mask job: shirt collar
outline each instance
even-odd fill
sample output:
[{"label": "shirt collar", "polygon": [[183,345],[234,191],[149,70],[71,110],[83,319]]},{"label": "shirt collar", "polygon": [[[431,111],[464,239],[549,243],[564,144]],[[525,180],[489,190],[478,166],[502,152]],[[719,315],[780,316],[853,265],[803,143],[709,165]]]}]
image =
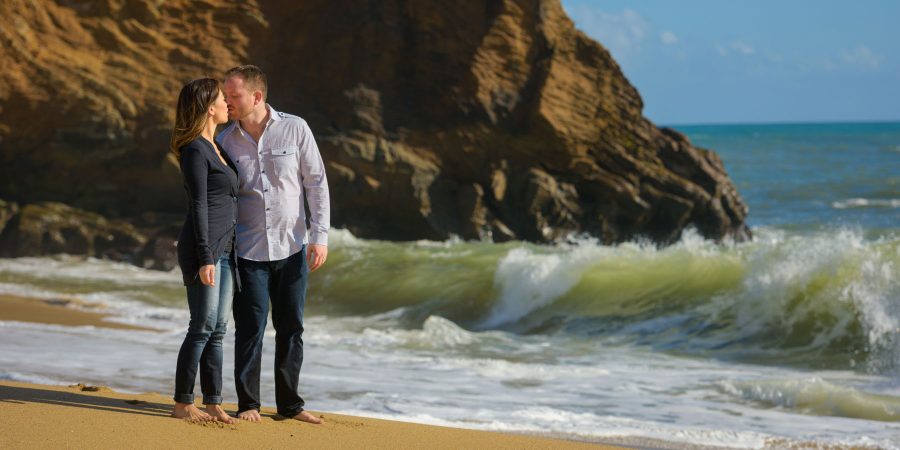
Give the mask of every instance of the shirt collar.
[{"label": "shirt collar", "polygon": [[275,110],[271,105],[267,103],[266,105],[268,109],[269,113],[269,121],[280,121],[283,119],[280,113]]}]

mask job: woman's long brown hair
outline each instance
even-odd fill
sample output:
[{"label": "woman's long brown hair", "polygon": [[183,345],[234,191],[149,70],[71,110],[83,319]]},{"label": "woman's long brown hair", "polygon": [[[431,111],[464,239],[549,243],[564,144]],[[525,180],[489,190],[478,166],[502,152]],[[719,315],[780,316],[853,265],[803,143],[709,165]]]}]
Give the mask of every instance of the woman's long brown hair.
[{"label": "woman's long brown hair", "polygon": [[195,139],[200,135],[206,123],[209,108],[217,98],[221,88],[219,80],[211,78],[202,78],[191,81],[184,86],[179,94],[176,112],[175,124],[170,143],[170,152],[180,164],[181,158],[181,148]]}]

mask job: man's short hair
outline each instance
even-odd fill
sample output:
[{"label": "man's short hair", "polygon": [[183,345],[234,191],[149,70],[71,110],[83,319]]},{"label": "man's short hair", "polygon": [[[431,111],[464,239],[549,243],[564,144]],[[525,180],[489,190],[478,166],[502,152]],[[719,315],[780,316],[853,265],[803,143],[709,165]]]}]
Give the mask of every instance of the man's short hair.
[{"label": "man's short hair", "polygon": [[225,72],[225,79],[233,77],[238,77],[242,78],[249,88],[254,90],[258,89],[262,92],[263,98],[267,98],[267,79],[265,73],[258,67],[254,65],[242,65],[231,68]]}]

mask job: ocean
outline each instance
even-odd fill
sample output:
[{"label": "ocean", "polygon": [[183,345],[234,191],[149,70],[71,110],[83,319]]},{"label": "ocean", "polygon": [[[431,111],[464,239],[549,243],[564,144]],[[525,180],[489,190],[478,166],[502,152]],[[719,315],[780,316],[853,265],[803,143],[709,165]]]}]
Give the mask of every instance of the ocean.
[{"label": "ocean", "polygon": [[[581,237],[552,247],[517,242],[498,244],[460,241],[400,243],[359,239],[340,229],[332,233],[328,263],[311,277],[301,389],[310,409],[449,426],[537,434],[582,440],[631,444],[741,448],[825,448],[833,445],[900,450],[900,123],[824,124],[674,126],[697,145],[716,150],[749,207],[753,242],[712,244],[690,231],[676,244],[661,248],[645,241],[609,246]],[[55,384],[103,384],[125,392],[171,392],[177,352],[189,319],[179,273],[145,270],[124,264],[62,255],[57,257],[0,259],[0,293],[79,300],[82,307],[109,312],[115,321],[153,327],[159,332],[0,322],[0,379]],[[262,392],[266,406],[275,404],[271,367],[274,331],[269,330],[265,348]],[[234,402],[232,330],[225,343],[225,401]]]}]

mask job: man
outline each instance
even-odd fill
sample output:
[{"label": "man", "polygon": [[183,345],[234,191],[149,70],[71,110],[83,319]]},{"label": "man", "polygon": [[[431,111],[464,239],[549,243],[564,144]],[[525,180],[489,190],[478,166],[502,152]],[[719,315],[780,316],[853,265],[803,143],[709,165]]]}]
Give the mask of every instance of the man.
[{"label": "man", "polygon": [[[260,421],[260,371],[263,339],[271,300],[272,318],[275,331],[275,388],[277,411],[282,416],[316,424],[323,421],[304,410],[304,401],[298,393],[299,375],[303,358],[303,317],[308,273],[322,266],[327,257],[327,237],[330,219],[329,194],[324,166],[312,133],[303,119],[276,111],[266,103],[267,85],[265,74],[256,66],[242,65],[225,72],[224,88],[231,125],[219,134],[218,141],[238,167],[239,181],[237,236],[238,265],[242,288],[235,298],[233,310],[235,321],[235,377],[238,400],[238,418],[250,421]],[[310,211],[308,230],[304,207],[304,200]]]}]

